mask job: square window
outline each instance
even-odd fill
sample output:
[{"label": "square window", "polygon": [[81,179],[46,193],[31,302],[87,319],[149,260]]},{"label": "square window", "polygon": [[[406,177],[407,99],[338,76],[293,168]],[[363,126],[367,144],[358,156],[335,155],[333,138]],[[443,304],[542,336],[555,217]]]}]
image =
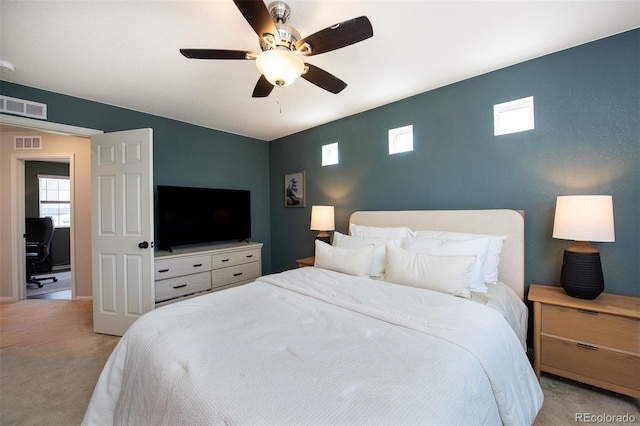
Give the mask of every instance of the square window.
[{"label": "square window", "polygon": [[494,105],[494,136],[501,135],[534,129],[534,97],[528,97],[504,103]]},{"label": "square window", "polygon": [[389,146],[389,155],[405,152],[413,151],[413,126],[411,125],[402,127],[388,130]]},{"label": "square window", "polygon": [[328,144],[322,146],[322,166],[337,164],[339,163],[339,159],[338,142]]}]

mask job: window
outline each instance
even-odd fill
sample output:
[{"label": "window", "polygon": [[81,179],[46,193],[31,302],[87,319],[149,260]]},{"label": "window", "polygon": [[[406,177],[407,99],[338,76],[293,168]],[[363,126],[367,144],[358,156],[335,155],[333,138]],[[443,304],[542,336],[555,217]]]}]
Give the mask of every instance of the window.
[{"label": "window", "polygon": [[529,97],[494,105],[494,135],[496,136],[534,129],[534,97]]},{"label": "window", "polygon": [[322,166],[337,164],[339,163],[339,159],[338,142],[328,144],[322,146]]},{"label": "window", "polygon": [[389,155],[405,152],[413,151],[413,126],[411,125],[402,127],[388,130],[389,146]]},{"label": "window", "polygon": [[52,217],[55,228],[70,227],[70,181],[68,177],[38,175],[39,185],[39,209],[40,217]]}]

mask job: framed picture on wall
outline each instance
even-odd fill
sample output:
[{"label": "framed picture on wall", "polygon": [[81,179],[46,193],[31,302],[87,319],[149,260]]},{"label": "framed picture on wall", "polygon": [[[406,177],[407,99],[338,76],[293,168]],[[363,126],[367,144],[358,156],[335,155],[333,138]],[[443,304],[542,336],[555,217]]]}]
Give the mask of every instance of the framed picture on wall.
[{"label": "framed picture on wall", "polygon": [[288,173],[284,175],[285,207],[306,207],[305,186],[305,171],[298,171],[296,172]]}]

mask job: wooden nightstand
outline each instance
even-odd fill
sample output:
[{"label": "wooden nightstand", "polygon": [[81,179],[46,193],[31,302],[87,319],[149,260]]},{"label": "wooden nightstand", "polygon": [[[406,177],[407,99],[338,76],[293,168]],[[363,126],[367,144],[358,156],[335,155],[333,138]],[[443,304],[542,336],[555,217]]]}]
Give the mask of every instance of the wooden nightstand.
[{"label": "wooden nightstand", "polygon": [[534,367],[537,377],[543,371],[635,397],[640,397],[640,298],[602,293],[596,300],[585,300],[571,297],[560,287],[530,284],[528,299],[533,301],[534,327]]},{"label": "wooden nightstand", "polygon": [[308,257],[296,260],[297,263],[299,268],[311,266],[314,266],[315,262],[315,256],[311,256],[309,257]]}]

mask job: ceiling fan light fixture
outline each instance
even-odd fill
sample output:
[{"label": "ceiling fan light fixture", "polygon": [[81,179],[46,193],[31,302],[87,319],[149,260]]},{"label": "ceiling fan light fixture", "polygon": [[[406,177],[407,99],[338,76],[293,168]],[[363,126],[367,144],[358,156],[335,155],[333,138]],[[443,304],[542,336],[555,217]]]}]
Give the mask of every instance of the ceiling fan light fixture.
[{"label": "ceiling fan light fixture", "polygon": [[294,82],[304,72],[305,66],[303,61],[299,56],[288,50],[275,49],[262,52],[256,59],[256,65],[261,74],[273,85],[282,86],[287,86]]}]

